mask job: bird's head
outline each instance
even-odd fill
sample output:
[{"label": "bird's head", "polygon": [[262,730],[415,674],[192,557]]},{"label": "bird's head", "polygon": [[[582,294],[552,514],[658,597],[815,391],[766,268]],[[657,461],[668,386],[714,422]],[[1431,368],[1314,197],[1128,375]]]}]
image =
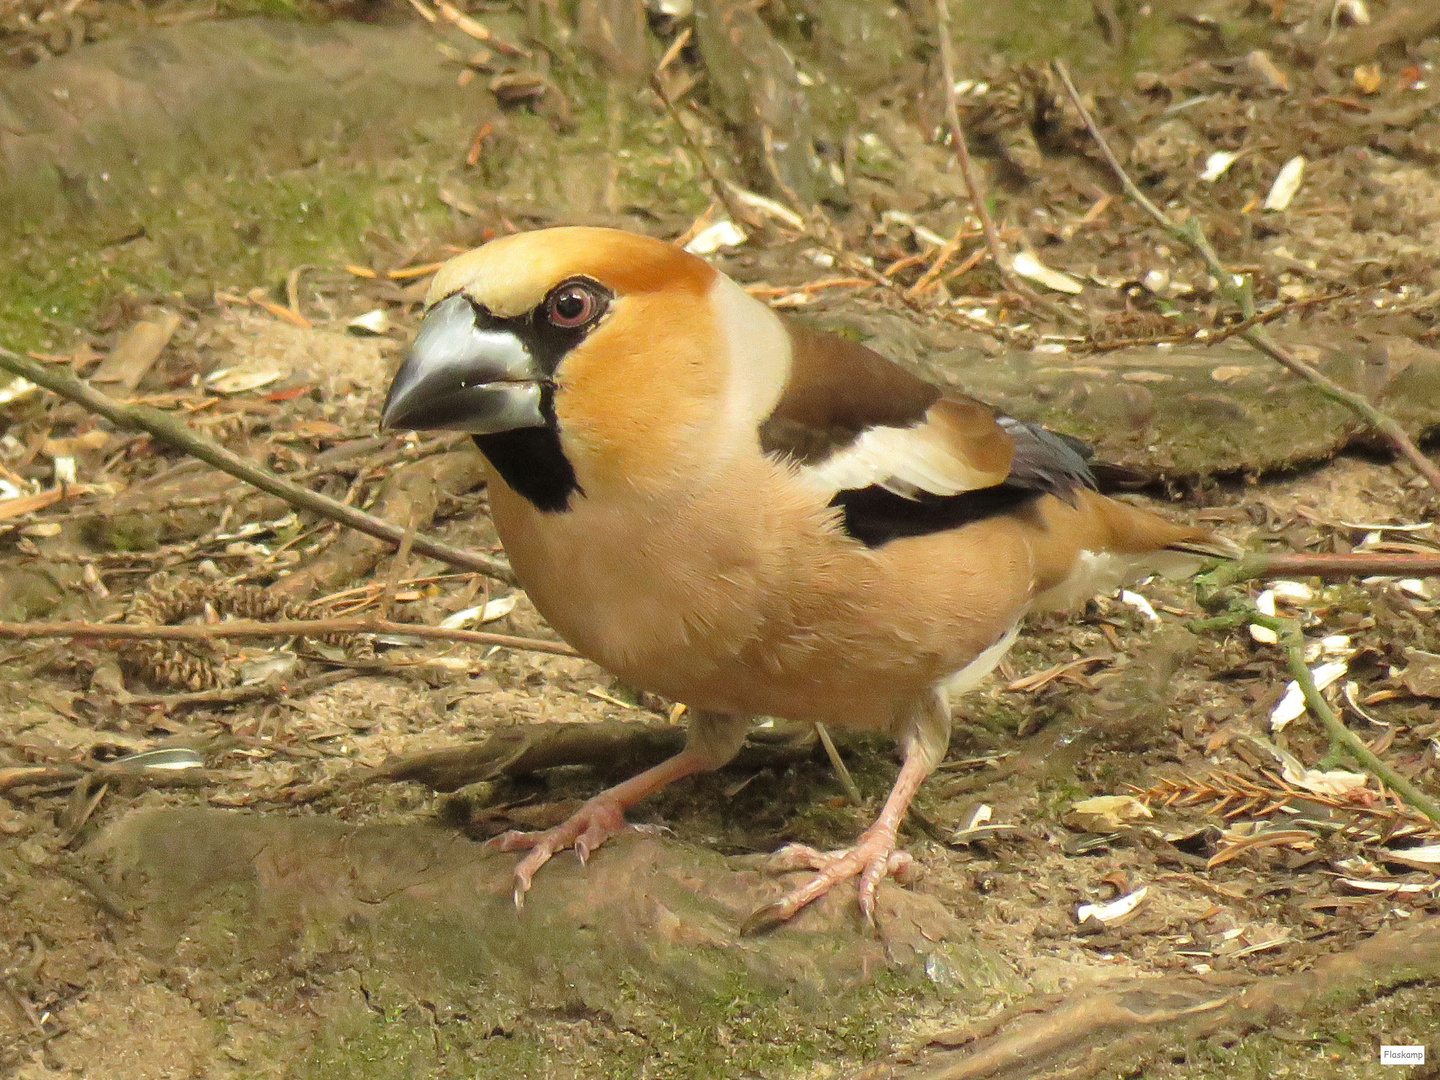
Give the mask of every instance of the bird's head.
[{"label": "bird's head", "polygon": [[666,242],[615,230],[569,226],[507,236],[449,261],[435,276],[420,329],[390,388],[382,415],[385,427],[469,431],[507,481],[544,511],[564,509],[573,493],[614,484],[663,484],[670,476],[693,476],[700,458],[723,457],[726,445],[750,438],[783,389],[789,353],[785,329],[768,309],[701,260]]}]

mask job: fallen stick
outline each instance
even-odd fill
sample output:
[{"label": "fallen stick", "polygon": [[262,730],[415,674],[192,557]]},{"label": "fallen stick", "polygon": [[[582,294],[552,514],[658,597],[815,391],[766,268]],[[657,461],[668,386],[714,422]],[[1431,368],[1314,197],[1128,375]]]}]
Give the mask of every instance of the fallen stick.
[{"label": "fallen stick", "polygon": [[[1141,190],[1121,164],[1083,103],[1064,62],[1056,60],[1053,67],[1091,136],[1127,194],[1159,224],[1171,238],[1188,247],[1200,257],[1217,283],[1217,291],[1239,307],[1243,319],[1248,322],[1257,318],[1250,278],[1226,270],[1195,218],[1191,217],[1184,225],[1176,224]],[[1416,469],[1436,493],[1440,496],[1440,468],[1423,454],[1398,422],[1375,406],[1363,395],[1347,389],[1315,368],[1291,355],[1275,342],[1257,322],[1238,334],[1249,344],[1321,390],[1326,396],[1348,407],[1390,442]]]},{"label": "fallen stick", "polygon": [[985,191],[970,156],[964,130],[959,117],[948,4],[948,0],[935,0],[939,49],[941,61],[947,124],[968,195],[981,226],[986,248],[1005,287],[1030,302],[1039,300],[1035,293],[1017,280],[1012,272],[1008,256],[985,201]]},{"label": "fallen stick", "polygon": [[[446,793],[476,782],[526,775],[554,767],[586,765],[617,773],[641,770],[679,752],[686,742],[686,729],[679,725],[653,721],[609,720],[594,722],[558,722],[517,725],[496,730],[483,741],[441,747],[393,757],[377,768],[356,767],[355,773],[367,782],[416,781]],[[781,722],[772,727],[752,729],[731,768],[743,770],[787,765],[815,758],[812,725]]]},{"label": "fallen stick", "polygon": [[284,679],[274,678],[254,684],[200,691],[159,694],[154,693],[140,694],[126,692],[116,696],[119,704],[151,707],[178,708],[240,704],[273,696],[303,697],[314,691],[366,674],[364,669],[345,668],[327,672],[311,678],[288,682]]},{"label": "fallen stick", "polygon": [[[396,546],[402,544],[406,529],[293,483],[203,437],[166,412],[148,406],[124,404],[99,391],[67,371],[32,361],[0,346],[0,367],[91,410],[124,430],[143,431],[231,475],[289,503]],[[509,584],[516,584],[516,577],[503,560],[449,546],[424,536],[414,537],[412,551],[462,569],[481,573]]]},{"label": "fallen stick", "polygon": [[1401,553],[1293,554],[1251,554],[1232,562],[1222,563],[1213,571],[1210,579],[1214,587],[1221,587],[1247,580],[1300,577],[1318,577],[1328,580],[1344,580],[1357,577],[1383,576],[1404,577],[1423,577],[1440,575],[1440,550],[1433,555]]},{"label": "fallen stick", "polygon": [[1401,799],[1435,824],[1440,826],[1440,807],[1414,784],[1394,770],[1365,745],[1339,718],[1318,689],[1304,655],[1305,643],[1303,632],[1298,621],[1266,616],[1247,603],[1243,615],[1251,622],[1275,631],[1280,636],[1291,674],[1300,688],[1308,708],[1320,721],[1331,743],[1332,751],[1340,749],[1349,754],[1368,772],[1391,789]]},{"label": "fallen stick", "polygon": [[324,636],[350,634],[381,634],[500,647],[572,657],[580,655],[565,643],[479,631],[451,629],[377,619],[353,618],[349,619],[256,621],[238,620],[210,624],[144,625],[72,621],[56,622],[0,623],[0,639],[75,638],[80,637],[101,639],[201,641],[219,639],[282,636]]}]

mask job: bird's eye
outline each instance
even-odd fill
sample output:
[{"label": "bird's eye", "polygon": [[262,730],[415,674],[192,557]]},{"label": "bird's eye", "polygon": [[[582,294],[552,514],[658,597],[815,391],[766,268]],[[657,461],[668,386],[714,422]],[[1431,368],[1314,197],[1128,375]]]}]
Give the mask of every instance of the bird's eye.
[{"label": "bird's eye", "polygon": [[594,321],[602,312],[604,300],[591,285],[583,282],[572,282],[561,286],[552,292],[546,301],[545,314],[548,321],[558,327],[568,329],[580,328]]}]

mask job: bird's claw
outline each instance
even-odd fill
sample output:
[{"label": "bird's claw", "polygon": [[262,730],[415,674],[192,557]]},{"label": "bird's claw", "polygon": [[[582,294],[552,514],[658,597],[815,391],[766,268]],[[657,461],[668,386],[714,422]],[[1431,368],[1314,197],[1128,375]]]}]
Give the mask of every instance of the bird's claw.
[{"label": "bird's claw", "polygon": [[591,854],[608,839],[631,828],[625,821],[623,808],[602,795],[587,801],[568,819],[560,825],[546,831],[529,833],[512,830],[491,838],[484,846],[484,850],[506,852],[525,850],[529,851],[516,866],[513,899],[517,910],[521,910],[535,874],[554,854],[567,848],[573,849],[583,867]]},{"label": "bird's claw", "polygon": [[758,908],[741,924],[741,936],[757,934],[786,922],[804,907],[846,880],[858,876],[859,905],[865,921],[874,927],[878,886],[887,877],[893,877],[902,885],[912,884],[920,877],[920,867],[908,853],[895,849],[895,837],[879,832],[866,832],[852,848],[826,852],[800,844],[787,845],[773,855],[768,867],[781,872],[808,869],[818,871],[813,878],[776,901]]}]

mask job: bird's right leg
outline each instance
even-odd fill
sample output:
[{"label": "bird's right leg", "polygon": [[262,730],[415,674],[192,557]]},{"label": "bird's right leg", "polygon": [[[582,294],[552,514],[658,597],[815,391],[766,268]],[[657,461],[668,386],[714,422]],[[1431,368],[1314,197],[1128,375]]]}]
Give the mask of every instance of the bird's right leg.
[{"label": "bird's right leg", "polygon": [[529,850],[516,867],[514,897],[517,908],[521,907],[536,872],[557,852],[572,847],[583,865],[591,853],[609,838],[632,827],[624,821],[627,808],[683,777],[721,767],[734,757],[743,743],[748,724],[748,717],[701,712],[696,714],[689,727],[686,745],[679,753],[628,780],[607,789],[587,801],[568,820],[549,830],[533,833],[509,831],[488,841],[487,849],[504,851]]},{"label": "bird's right leg", "polygon": [[788,845],[777,852],[773,866],[781,870],[810,869],[818,871],[809,881],[753,913],[742,925],[742,933],[752,933],[781,924],[840,883],[859,877],[858,902],[865,920],[874,926],[878,887],[887,876],[907,881],[918,876],[915,861],[898,846],[898,830],[920,785],[945,756],[952,721],[948,701],[937,690],[904,715],[900,741],[904,756],[902,768],[876,821],[862,833],[853,847],[825,853],[801,844]]}]

